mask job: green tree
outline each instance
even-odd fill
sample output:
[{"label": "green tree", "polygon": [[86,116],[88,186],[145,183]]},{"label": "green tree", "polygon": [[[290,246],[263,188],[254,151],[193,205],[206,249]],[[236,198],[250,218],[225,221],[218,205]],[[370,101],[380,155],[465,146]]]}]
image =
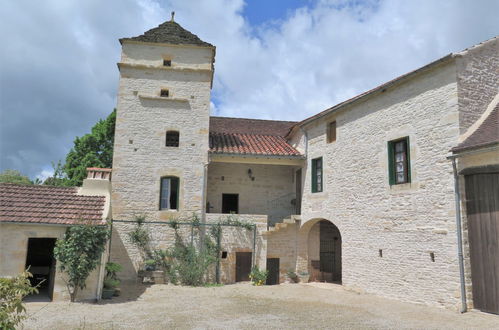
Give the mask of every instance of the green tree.
[{"label": "green tree", "polygon": [[23,298],[28,295],[34,293],[38,293],[37,288],[31,286],[29,278],[33,276],[27,271],[25,271],[14,278],[0,278],[0,329],[15,329],[18,324],[24,319],[26,318],[25,309],[23,302]]},{"label": "green tree", "polygon": [[74,302],[78,291],[86,287],[86,280],[92,271],[97,267],[109,236],[109,231],[107,226],[99,226],[86,223],[72,226],[67,229],[64,238],[57,241],[54,250],[55,257],[59,262],[59,267],[61,272],[65,273],[65,279],[70,295],[71,302]]},{"label": "green tree", "polygon": [[43,185],[58,186],[71,186],[73,185],[72,181],[68,178],[64,171],[64,165],[62,165],[61,161],[58,161],[56,165],[53,161],[52,166],[54,170],[54,172],[53,176],[47,178],[43,181]]},{"label": "green tree", "polygon": [[22,175],[19,171],[10,169],[7,169],[0,173],[0,183],[7,183],[28,184],[33,184],[33,182],[26,176]]},{"label": "green tree", "polygon": [[72,185],[81,185],[86,175],[86,167],[93,167],[111,168],[112,164],[114,137],[116,114],[116,108],[105,120],[99,120],[96,125],[92,128],[91,133],[85,135],[81,137],[77,137],[74,141],[74,146],[67,155],[64,170]]}]

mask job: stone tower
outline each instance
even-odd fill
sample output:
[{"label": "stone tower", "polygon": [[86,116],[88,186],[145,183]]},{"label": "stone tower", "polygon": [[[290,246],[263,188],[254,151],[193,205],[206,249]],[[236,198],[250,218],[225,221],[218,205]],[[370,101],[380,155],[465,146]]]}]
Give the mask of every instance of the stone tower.
[{"label": "stone tower", "polygon": [[210,94],[214,70],[215,47],[201,40],[175,22],[171,20],[136,37],[120,39],[122,50],[121,60],[118,64],[120,74],[113,165],[112,190],[113,220],[133,220],[136,215],[145,215],[148,221],[163,221],[175,217],[181,217],[201,212],[203,207],[204,175],[208,159]]}]

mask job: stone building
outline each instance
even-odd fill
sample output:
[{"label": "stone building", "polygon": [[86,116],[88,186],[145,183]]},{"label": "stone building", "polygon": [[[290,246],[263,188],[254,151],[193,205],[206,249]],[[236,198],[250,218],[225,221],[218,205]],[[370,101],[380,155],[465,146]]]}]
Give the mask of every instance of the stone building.
[{"label": "stone building", "polygon": [[[205,223],[212,223],[224,215],[234,213],[257,224],[256,237],[226,231],[223,238],[224,260],[222,276],[227,284],[240,280],[248,262],[270,269],[274,282],[283,282],[288,271],[310,275],[310,280],[340,283],[350,289],[408,301],[454,308],[461,305],[472,307],[482,285],[499,292],[499,270],[496,265],[498,232],[485,239],[490,251],[490,259],[480,261],[490,276],[483,278],[473,272],[475,254],[468,230],[472,216],[465,211],[469,198],[456,200],[453,161],[457,164],[456,171],[472,168],[471,172],[456,172],[461,193],[471,184],[462,180],[478,166],[488,165],[486,172],[491,183],[488,213],[497,229],[498,151],[497,111],[499,78],[499,40],[495,38],[461,52],[451,54],[299,122],[213,117],[209,115],[210,93],[214,72],[215,47],[201,40],[172,20],[137,37],[121,39],[122,48],[113,167],[112,191],[113,233],[111,259],[125,265],[122,277],[133,279],[142,261],[127,237],[136,216],[144,215],[153,229],[154,244],[164,247],[172,243],[172,234],[161,225],[172,219],[185,219],[195,214]],[[463,271],[460,272],[459,229],[455,222],[461,219],[463,228]],[[499,296],[482,298],[491,302],[483,310],[499,313]],[[470,154],[466,151],[486,145],[485,152]]]},{"label": "stone building", "polygon": [[[106,225],[106,221],[110,219],[110,169],[88,168],[88,177],[84,182],[82,187],[57,187],[41,185],[24,185],[5,183],[0,183],[0,277],[11,277],[16,276],[28,268],[33,275],[32,284],[39,284],[39,293],[30,299],[37,301],[53,301],[69,300],[69,294],[64,279],[65,275],[61,273],[54,257],[53,252],[56,240],[64,237],[66,230],[69,226],[83,222],[99,225]],[[101,297],[105,261],[107,261],[107,253],[102,255],[100,264],[90,275],[86,282],[86,288],[78,293],[77,300],[95,300]]]}]

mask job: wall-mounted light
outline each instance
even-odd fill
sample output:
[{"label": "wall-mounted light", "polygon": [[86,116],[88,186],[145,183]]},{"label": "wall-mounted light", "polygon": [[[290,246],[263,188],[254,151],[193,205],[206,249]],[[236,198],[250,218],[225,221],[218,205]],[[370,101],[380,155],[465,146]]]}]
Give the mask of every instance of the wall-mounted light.
[{"label": "wall-mounted light", "polygon": [[254,177],[251,169],[248,169],[247,174],[248,172],[248,176],[253,182],[255,179],[255,177]]}]

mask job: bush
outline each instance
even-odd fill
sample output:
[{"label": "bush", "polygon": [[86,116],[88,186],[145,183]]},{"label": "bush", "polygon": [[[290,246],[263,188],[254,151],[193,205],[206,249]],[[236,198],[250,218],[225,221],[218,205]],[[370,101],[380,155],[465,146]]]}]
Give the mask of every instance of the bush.
[{"label": "bush", "polygon": [[259,266],[254,266],[251,271],[250,275],[249,276],[253,285],[260,286],[264,285],[268,275],[268,271],[261,270],[257,267]]},{"label": "bush", "polygon": [[99,263],[109,235],[109,229],[105,226],[100,226],[89,224],[82,224],[67,228],[64,238],[57,240],[54,250],[55,257],[59,262],[59,269],[68,276],[65,280],[70,296],[71,302],[75,301],[78,290],[86,288],[86,280],[92,271],[96,268]]},{"label": "bush", "polygon": [[33,275],[27,271],[24,272],[13,278],[0,278],[0,329],[13,329],[26,318],[25,309],[23,302],[23,298],[29,294],[38,293],[37,288],[31,286],[29,279]]},{"label": "bush", "polygon": [[122,270],[122,266],[118,263],[108,262],[106,265],[105,270],[106,268],[106,273],[103,284],[104,288],[109,289],[113,289],[117,287],[120,283],[120,281],[118,278],[117,273]]},{"label": "bush", "polygon": [[299,281],[299,276],[296,274],[297,273],[291,270],[290,269],[287,273],[288,278],[293,282],[296,283],[300,282]]}]

